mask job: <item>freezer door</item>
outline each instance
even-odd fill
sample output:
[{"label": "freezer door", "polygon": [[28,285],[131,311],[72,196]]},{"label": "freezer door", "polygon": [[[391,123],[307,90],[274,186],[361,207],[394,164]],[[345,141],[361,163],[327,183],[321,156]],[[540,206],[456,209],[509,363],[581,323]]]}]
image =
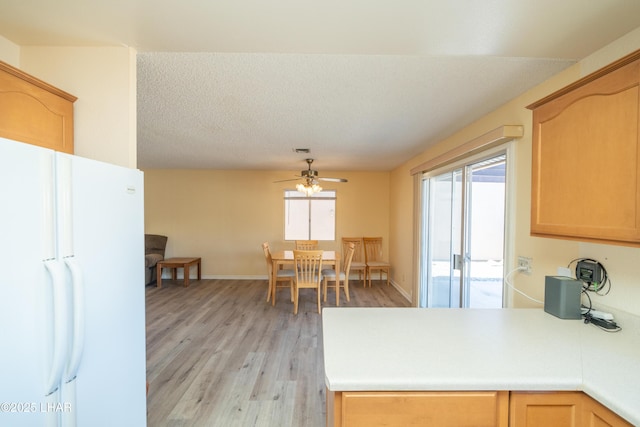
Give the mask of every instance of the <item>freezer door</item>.
[{"label": "freezer door", "polygon": [[[56,320],[64,316],[64,312],[54,308],[54,299],[65,301],[65,292],[60,263],[55,259],[54,222],[53,151],[0,138],[0,271],[0,323],[2,330],[0,350],[0,422],[2,426],[36,426],[55,425],[63,407],[55,405],[60,395],[55,377],[60,375],[62,369],[53,367],[53,359],[64,360],[64,343],[56,343]],[[55,290],[51,274],[58,277]],[[58,352],[57,356],[52,353],[55,347]]]},{"label": "freezer door", "polygon": [[82,295],[74,304],[74,316],[84,318],[82,327],[75,331],[71,352],[77,354],[75,346],[81,345],[81,355],[76,372],[68,372],[62,396],[75,396],[74,412],[78,426],[146,425],[146,360],[145,323],[143,178],[141,171],[121,167],[84,158],[57,153],[58,174],[62,174],[59,182],[71,181],[70,201],[58,205],[71,207],[71,212],[60,212],[61,240],[59,244],[63,258],[80,271]]}]

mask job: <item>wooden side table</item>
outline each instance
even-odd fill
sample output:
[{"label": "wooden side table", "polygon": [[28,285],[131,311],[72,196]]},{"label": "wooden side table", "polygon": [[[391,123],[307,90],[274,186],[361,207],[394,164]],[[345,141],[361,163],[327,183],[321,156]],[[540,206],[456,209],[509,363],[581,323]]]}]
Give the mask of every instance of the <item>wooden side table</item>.
[{"label": "wooden side table", "polygon": [[174,258],[170,258],[157,262],[157,286],[159,289],[162,285],[162,268],[168,268],[172,269],[172,279],[177,280],[177,268],[183,268],[184,272],[184,287],[189,287],[190,266],[197,265],[197,280],[201,279],[201,257],[176,257]]}]

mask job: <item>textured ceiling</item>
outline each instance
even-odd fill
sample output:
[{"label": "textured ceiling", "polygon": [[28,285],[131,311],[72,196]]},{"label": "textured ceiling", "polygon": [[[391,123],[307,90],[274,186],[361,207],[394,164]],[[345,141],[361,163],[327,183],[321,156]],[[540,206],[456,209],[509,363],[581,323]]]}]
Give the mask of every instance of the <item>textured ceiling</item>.
[{"label": "textured ceiling", "polygon": [[501,105],[525,88],[565,67],[568,62],[476,57],[453,57],[330,55],[158,53],[143,54],[138,57],[138,140],[142,166],[190,168],[222,167],[227,168],[263,169],[267,165],[279,169],[304,168],[303,155],[293,153],[294,148],[310,148],[317,168],[339,170],[389,169],[418,154],[429,141],[438,141],[452,131]]},{"label": "textured ceiling", "polygon": [[304,169],[304,155],[294,153],[293,148],[310,148],[315,168],[322,170],[389,170],[580,59],[640,26],[640,0],[408,0],[400,1],[364,0],[312,2],[308,0],[238,1],[183,0],[179,3],[155,0],[1,0],[0,5],[0,35],[20,45],[126,45],[138,49],[138,161],[141,168]]}]

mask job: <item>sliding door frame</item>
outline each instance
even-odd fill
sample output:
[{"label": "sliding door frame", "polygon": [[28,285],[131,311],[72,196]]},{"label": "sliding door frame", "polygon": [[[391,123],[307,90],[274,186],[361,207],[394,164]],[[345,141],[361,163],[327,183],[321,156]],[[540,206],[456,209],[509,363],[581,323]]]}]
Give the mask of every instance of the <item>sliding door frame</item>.
[{"label": "sliding door frame", "polygon": [[[506,155],[505,188],[504,249],[503,278],[507,273],[507,266],[514,264],[515,227],[515,204],[516,200],[515,193],[516,184],[515,179],[515,173],[516,145],[514,139],[505,143],[459,159],[454,162],[434,168],[421,174],[414,174],[414,195],[416,215],[414,215],[415,245],[416,275],[413,306],[419,307],[423,297],[421,293],[423,289],[422,282],[427,267],[423,263],[426,247],[424,238],[426,234],[425,225],[425,212],[423,211],[424,203],[423,197],[424,193],[423,185],[426,178],[435,176],[464,166],[464,165],[502,154]],[[502,306],[507,307],[510,301],[509,292],[503,282]]]}]

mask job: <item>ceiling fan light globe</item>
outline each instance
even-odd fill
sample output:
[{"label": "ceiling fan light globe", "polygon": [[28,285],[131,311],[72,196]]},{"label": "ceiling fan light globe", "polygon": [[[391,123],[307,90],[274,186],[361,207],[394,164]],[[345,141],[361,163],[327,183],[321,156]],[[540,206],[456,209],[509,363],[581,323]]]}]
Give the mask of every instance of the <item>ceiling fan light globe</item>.
[{"label": "ceiling fan light globe", "polygon": [[296,190],[306,195],[306,196],[310,196],[314,194],[315,193],[322,191],[322,187],[317,184],[312,184],[308,183],[306,184],[300,183],[296,185]]}]

